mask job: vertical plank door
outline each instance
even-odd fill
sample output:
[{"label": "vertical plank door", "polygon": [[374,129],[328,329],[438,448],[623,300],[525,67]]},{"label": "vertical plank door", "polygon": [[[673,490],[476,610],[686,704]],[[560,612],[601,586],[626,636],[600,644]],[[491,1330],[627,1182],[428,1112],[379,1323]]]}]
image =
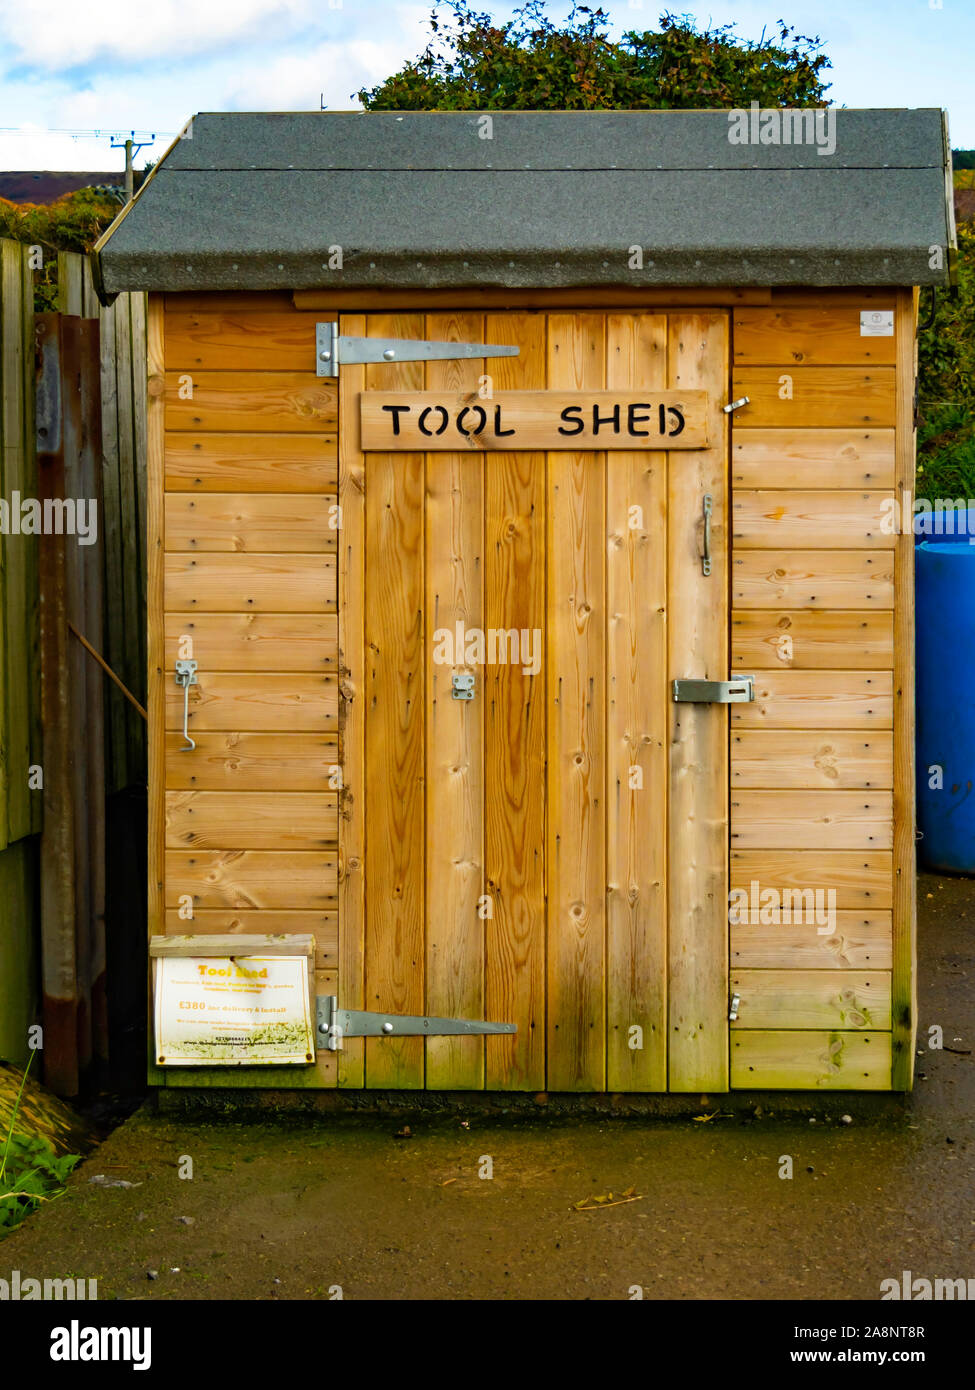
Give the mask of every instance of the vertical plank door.
[{"label": "vertical plank door", "polygon": [[[340,1085],[559,1091],[727,1089],[728,713],[722,706],[672,706],[674,677],[728,678],[727,429],[728,324],[726,314],[456,312],[343,317],[342,334],[516,344],[518,357],[345,368],[340,384],[339,488],[345,529],[339,546],[340,716],[344,792],[340,819],[339,996],[344,1006],[515,1022],[517,1035],[480,1038],[370,1039]],[[699,450],[362,452],[357,401],[364,390],[455,392],[457,400],[525,389],[553,391],[702,389],[708,392],[709,447]],[[491,659],[491,632],[516,633],[537,645],[538,662]],[[484,633],[487,662],[458,647],[444,660],[443,634]],[[713,496],[710,578],[701,573],[703,495]],[[475,699],[453,700],[452,676],[473,672]]]}]

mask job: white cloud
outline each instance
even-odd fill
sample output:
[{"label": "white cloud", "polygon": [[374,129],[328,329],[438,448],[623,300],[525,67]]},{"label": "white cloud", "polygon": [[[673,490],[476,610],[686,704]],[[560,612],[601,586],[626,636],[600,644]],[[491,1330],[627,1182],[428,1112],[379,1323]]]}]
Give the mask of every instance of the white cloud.
[{"label": "white cloud", "polygon": [[0,26],[9,47],[8,64],[18,63],[45,71],[57,71],[106,60],[143,63],[169,56],[199,56],[224,50],[228,45],[263,37],[274,40],[293,33],[323,9],[307,0],[153,0],[148,4],[135,4],[130,0],[99,0],[86,6],[74,0],[0,0]]},{"label": "white cloud", "polygon": [[342,44],[326,42],[310,52],[283,54],[272,63],[253,62],[235,74],[232,84],[224,91],[221,109],[244,110],[317,110],[323,94],[326,106],[332,110],[356,109],[359,103],[351,94],[364,86],[374,85],[402,64],[405,47],[401,37],[384,43],[363,39]]}]

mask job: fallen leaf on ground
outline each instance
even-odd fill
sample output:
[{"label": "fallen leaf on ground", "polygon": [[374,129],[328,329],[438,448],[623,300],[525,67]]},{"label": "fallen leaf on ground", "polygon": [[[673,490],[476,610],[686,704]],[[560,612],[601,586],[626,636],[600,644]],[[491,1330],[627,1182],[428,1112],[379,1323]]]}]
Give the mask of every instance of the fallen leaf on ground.
[{"label": "fallen leaf on ground", "polygon": [[[573,1205],[572,1209],[578,1211],[605,1209],[632,1202],[643,1200],[642,1194],[629,1195],[625,1194],[618,1198],[614,1198],[612,1193],[604,1195],[591,1196],[581,1200]],[[634,1189],[630,1189],[631,1194]]]}]

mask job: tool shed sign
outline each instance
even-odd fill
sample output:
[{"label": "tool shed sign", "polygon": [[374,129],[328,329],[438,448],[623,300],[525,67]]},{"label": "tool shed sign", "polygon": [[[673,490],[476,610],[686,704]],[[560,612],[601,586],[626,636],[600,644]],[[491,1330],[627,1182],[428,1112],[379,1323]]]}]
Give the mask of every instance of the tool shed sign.
[{"label": "tool shed sign", "polygon": [[230,958],[173,956],[155,960],[155,1031],[157,1063],[168,1066],[218,1064],[304,1064],[314,1061],[314,1051],[307,956],[270,955]]},{"label": "tool shed sign", "polygon": [[363,451],[564,450],[632,450],[691,449],[708,447],[706,391],[629,393],[556,391],[503,391],[484,398],[477,393],[365,392],[360,395],[361,438]]}]

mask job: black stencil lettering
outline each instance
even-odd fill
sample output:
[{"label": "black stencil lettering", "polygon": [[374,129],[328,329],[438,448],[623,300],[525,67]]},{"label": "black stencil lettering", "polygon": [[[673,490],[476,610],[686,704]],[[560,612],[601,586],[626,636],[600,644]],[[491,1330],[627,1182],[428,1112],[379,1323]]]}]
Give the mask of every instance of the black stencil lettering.
[{"label": "black stencil lettering", "polygon": [[560,417],[566,424],[571,424],[575,427],[569,430],[560,425],[557,431],[564,436],[574,436],[584,431],[585,426],[581,414],[581,406],[567,406],[562,411]]},{"label": "black stencil lettering", "polygon": [[[447,410],[442,406],[438,405],[425,407],[419,416],[418,425],[421,432],[428,436],[435,434],[438,435],[442,434],[447,427],[449,420],[449,416]],[[435,430],[431,430],[427,428],[425,422],[430,413],[435,410],[439,412],[441,417],[441,425]]]},{"label": "black stencil lettering", "polygon": [[504,437],[514,435],[516,431],[512,428],[506,430],[502,428],[501,421],[501,410],[502,408],[500,404],[496,404],[494,414],[494,433],[496,437]]},{"label": "black stencil lettering", "polygon": [[648,423],[650,418],[649,414],[637,414],[637,412],[650,411],[650,403],[630,403],[628,408],[627,429],[628,434],[635,437],[644,437],[650,434],[650,430],[643,430],[636,427],[638,423]]},{"label": "black stencil lettering", "polygon": [[[457,425],[458,431],[468,437],[479,435],[484,431],[487,421],[487,416],[485,410],[479,406],[467,406],[461,412],[457,419]],[[480,423],[474,431],[469,431],[464,428],[464,419],[471,410],[476,411],[480,418]]]},{"label": "black stencil lettering", "polygon": [[675,417],[677,422],[676,428],[669,431],[669,437],[674,437],[680,434],[683,430],[685,426],[685,419],[682,411],[677,407],[668,407],[669,413]]},{"label": "black stencil lettering", "polygon": [[600,417],[598,405],[593,405],[593,434],[597,435],[602,425],[612,425],[614,435],[620,433],[620,405],[616,404],[609,415]]},{"label": "black stencil lettering", "polygon": [[394,436],[400,435],[399,413],[409,413],[411,407],[407,405],[384,405],[381,409],[385,412],[390,412],[393,417],[393,432]]}]

